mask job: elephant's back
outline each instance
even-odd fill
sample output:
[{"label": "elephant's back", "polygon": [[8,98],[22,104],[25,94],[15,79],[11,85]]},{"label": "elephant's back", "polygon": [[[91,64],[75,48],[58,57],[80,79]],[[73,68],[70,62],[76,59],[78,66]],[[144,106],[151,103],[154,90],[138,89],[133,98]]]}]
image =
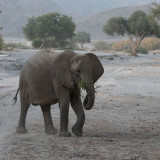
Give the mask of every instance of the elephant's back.
[{"label": "elephant's back", "polygon": [[56,58],[58,54],[53,52],[47,51],[48,52],[44,51],[41,51],[37,53],[28,59],[28,61],[26,61],[25,66],[31,66],[35,68],[41,68],[41,67],[45,68],[49,67],[49,66],[52,62]]}]

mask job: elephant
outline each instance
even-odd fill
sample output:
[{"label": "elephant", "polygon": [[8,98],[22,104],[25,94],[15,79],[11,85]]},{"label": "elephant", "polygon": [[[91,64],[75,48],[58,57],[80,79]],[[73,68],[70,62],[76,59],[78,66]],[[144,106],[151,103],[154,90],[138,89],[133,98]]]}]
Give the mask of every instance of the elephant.
[{"label": "elephant", "polygon": [[[19,86],[16,94],[14,98],[15,102],[17,101],[17,95],[20,91],[20,98],[21,108],[19,120],[17,129],[17,133],[26,133],[27,131],[25,126],[25,122],[28,109],[30,105],[40,105],[43,115],[44,119],[45,133],[50,135],[58,133],[53,124],[51,116],[51,105],[58,103],[60,111],[60,129],[59,136],[68,137],[72,136],[68,129],[68,120],[69,108],[70,104],[77,117],[77,120],[75,124],[72,128],[72,132],[77,136],[81,136],[83,131],[83,127],[85,120],[85,116],[84,112],[83,107],[87,110],[89,110],[93,107],[95,99],[95,92],[94,83],[101,77],[104,72],[104,69],[102,65],[97,56],[92,53],[80,54],[68,50],[60,53],[56,53],[49,51],[41,51],[32,56],[26,61],[21,70],[19,81]],[[83,86],[86,91],[86,95],[82,105],[81,99],[81,95],[79,85],[83,81]]]}]

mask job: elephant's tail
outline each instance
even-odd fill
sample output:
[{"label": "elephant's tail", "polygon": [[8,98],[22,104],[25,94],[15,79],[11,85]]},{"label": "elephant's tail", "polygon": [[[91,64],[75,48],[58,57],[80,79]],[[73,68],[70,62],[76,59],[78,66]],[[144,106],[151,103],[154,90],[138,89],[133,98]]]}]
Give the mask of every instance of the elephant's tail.
[{"label": "elephant's tail", "polygon": [[13,106],[17,101],[17,97],[20,87],[18,87],[16,94],[13,99]]}]

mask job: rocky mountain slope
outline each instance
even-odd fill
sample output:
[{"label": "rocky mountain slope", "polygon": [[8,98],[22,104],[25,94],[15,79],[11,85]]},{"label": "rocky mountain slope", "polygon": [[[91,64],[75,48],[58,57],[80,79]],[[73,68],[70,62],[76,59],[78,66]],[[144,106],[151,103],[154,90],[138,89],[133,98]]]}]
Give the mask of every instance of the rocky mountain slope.
[{"label": "rocky mountain slope", "polygon": [[[106,24],[107,20],[112,17],[120,17],[118,16],[126,17],[126,18],[130,16],[134,11],[138,10],[142,10],[146,12],[149,12],[149,5],[145,5],[145,6],[124,7],[120,8],[112,9],[95,15],[87,18],[78,23],[77,24],[77,32],[82,31],[84,31],[90,33],[91,37],[92,40],[96,40],[109,39],[113,38],[107,35],[102,31],[102,27]],[[118,37],[114,37],[114,40],[116,38]]]},{"label": "rocky mountain slope", "polygon": [[58,5],[51,0],[10,0],[0,0],[0,10],[2,10],[2,12],[0,15],[0,26],[4,27],[3,28],[3,30],[1,32],[3,36],[8,37],[17,37],[19,38],[24,37],[22,32],[22,28],[27,22],[28,17],[36,16],[51,12],[63,12]]},{"label": "rocky mountain slope", "polygon": [[[59,5],[59,6],[69,14],[73,16],[73,17],[76,21],[80,21],[78,20],[92,15],[98,13],[111,9],[116,8],[130,6],[135,5],[141,5],[150,4],[154,1],[152,0],[67,0],[67,2],[66,4],[66,0],[51,0],[55,2]],[[160,0],[157,0],[155,1],[160,2]]]},{"label": "rocky mountain slope", "polygon": [[[77,24],[77,31],[86,31],[90,33],[93,39],[106,38],[101,31],[102,26],[106,21],[110,17],[119,15],[124,16],[130,15],[131,12],[143,7],[127,7],[123,8],[111,9],[117,7],[143,4],[147,3],[151,3],[152,0],[118,0],[120,1],[114,0],[111,1],[109,0],[56,0],[5,0],[0,0],[0,10],[2,10],[2,14],[0,14],[0,26],[3,26],[3,30],[0,33],[2,33],[3,37],[16,38],[25,38],[22,32],[22,28],[27,22],[28,17],[37,16],[47,13],[52,12],[57,12],[61,13],[66,14],[73,17],[73,19]],[[88,18],[86,18],[87,16],[93,16]],[[84,19],[86,20],[81,20]]]}]

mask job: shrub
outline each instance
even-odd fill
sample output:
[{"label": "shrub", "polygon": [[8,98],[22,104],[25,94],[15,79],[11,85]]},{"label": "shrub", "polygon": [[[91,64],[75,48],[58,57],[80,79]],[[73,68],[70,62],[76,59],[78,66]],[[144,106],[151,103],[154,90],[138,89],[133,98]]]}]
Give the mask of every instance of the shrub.
[{"label": "shrub", "polygon": [[2,49],[3,45],[3,40],[0,34],[0,51]]},{"label": "shrub", "polygon": [[42,41],[39,39],[35,39],[34,41],[33,39],[32,46],[35,48],[40,48],[41,44],[42,46]]},{"label": "shrub", "polygon": [[96,50],[101,51],[106,50],[110,50],[111,46],[111,44],[107,43],[106,43],[103,41],[98,41],[94,43],[94,46]]},{"label": "shrub", "polygon": [[75,50],[79,50],[78,44],[73,42],[71,42],[66,46],[61,49]]},{"label": "shrub", "polygon": [[[143,40],[140,46],[137,51],[137,52],[145,54],[148,54],[148,51],[156,50],[160,49],[160,39],[154,38],[147,38]],[[111,47],[111,50],[114,51],[122,51],[128,53],[132,53],[132,48],[129,40],[125,40],[123,41],[118,41],[113,43]]]},{"label": "shrub", "polygon": [[114,56],[111,56],[106,59],[110,60],[114,60]]},{"label": "shrub", "polygon": [[19,43],[6,43],[5,46],[6,47],[18,48],[22,48],[25,47],[23,44]]},{"label": "shrub", "polygon": [[124,43],[122,51],[126,52],[127,53],[132,53],[132,47],[129,41],[125,42],[127,43]]},{"label": "shrub", "polygon": [[143,40],[141,44],[141,47],[145,48],[149,51],[156,50],[160,49],[160,39],[154,38],[147,38]]},{"label": "shrub", "polygon": [[132,51],[132,48],[130,42],[127,40],[122,41],[114,42],[111,48],[112,48],[113,51],[123,51],[129,53],[133,52]]},{"label": "shrub", "polygon": [[148,54],[148,50],[147,49],[140,46],[137,51],[137,53],[146,54]]}]

